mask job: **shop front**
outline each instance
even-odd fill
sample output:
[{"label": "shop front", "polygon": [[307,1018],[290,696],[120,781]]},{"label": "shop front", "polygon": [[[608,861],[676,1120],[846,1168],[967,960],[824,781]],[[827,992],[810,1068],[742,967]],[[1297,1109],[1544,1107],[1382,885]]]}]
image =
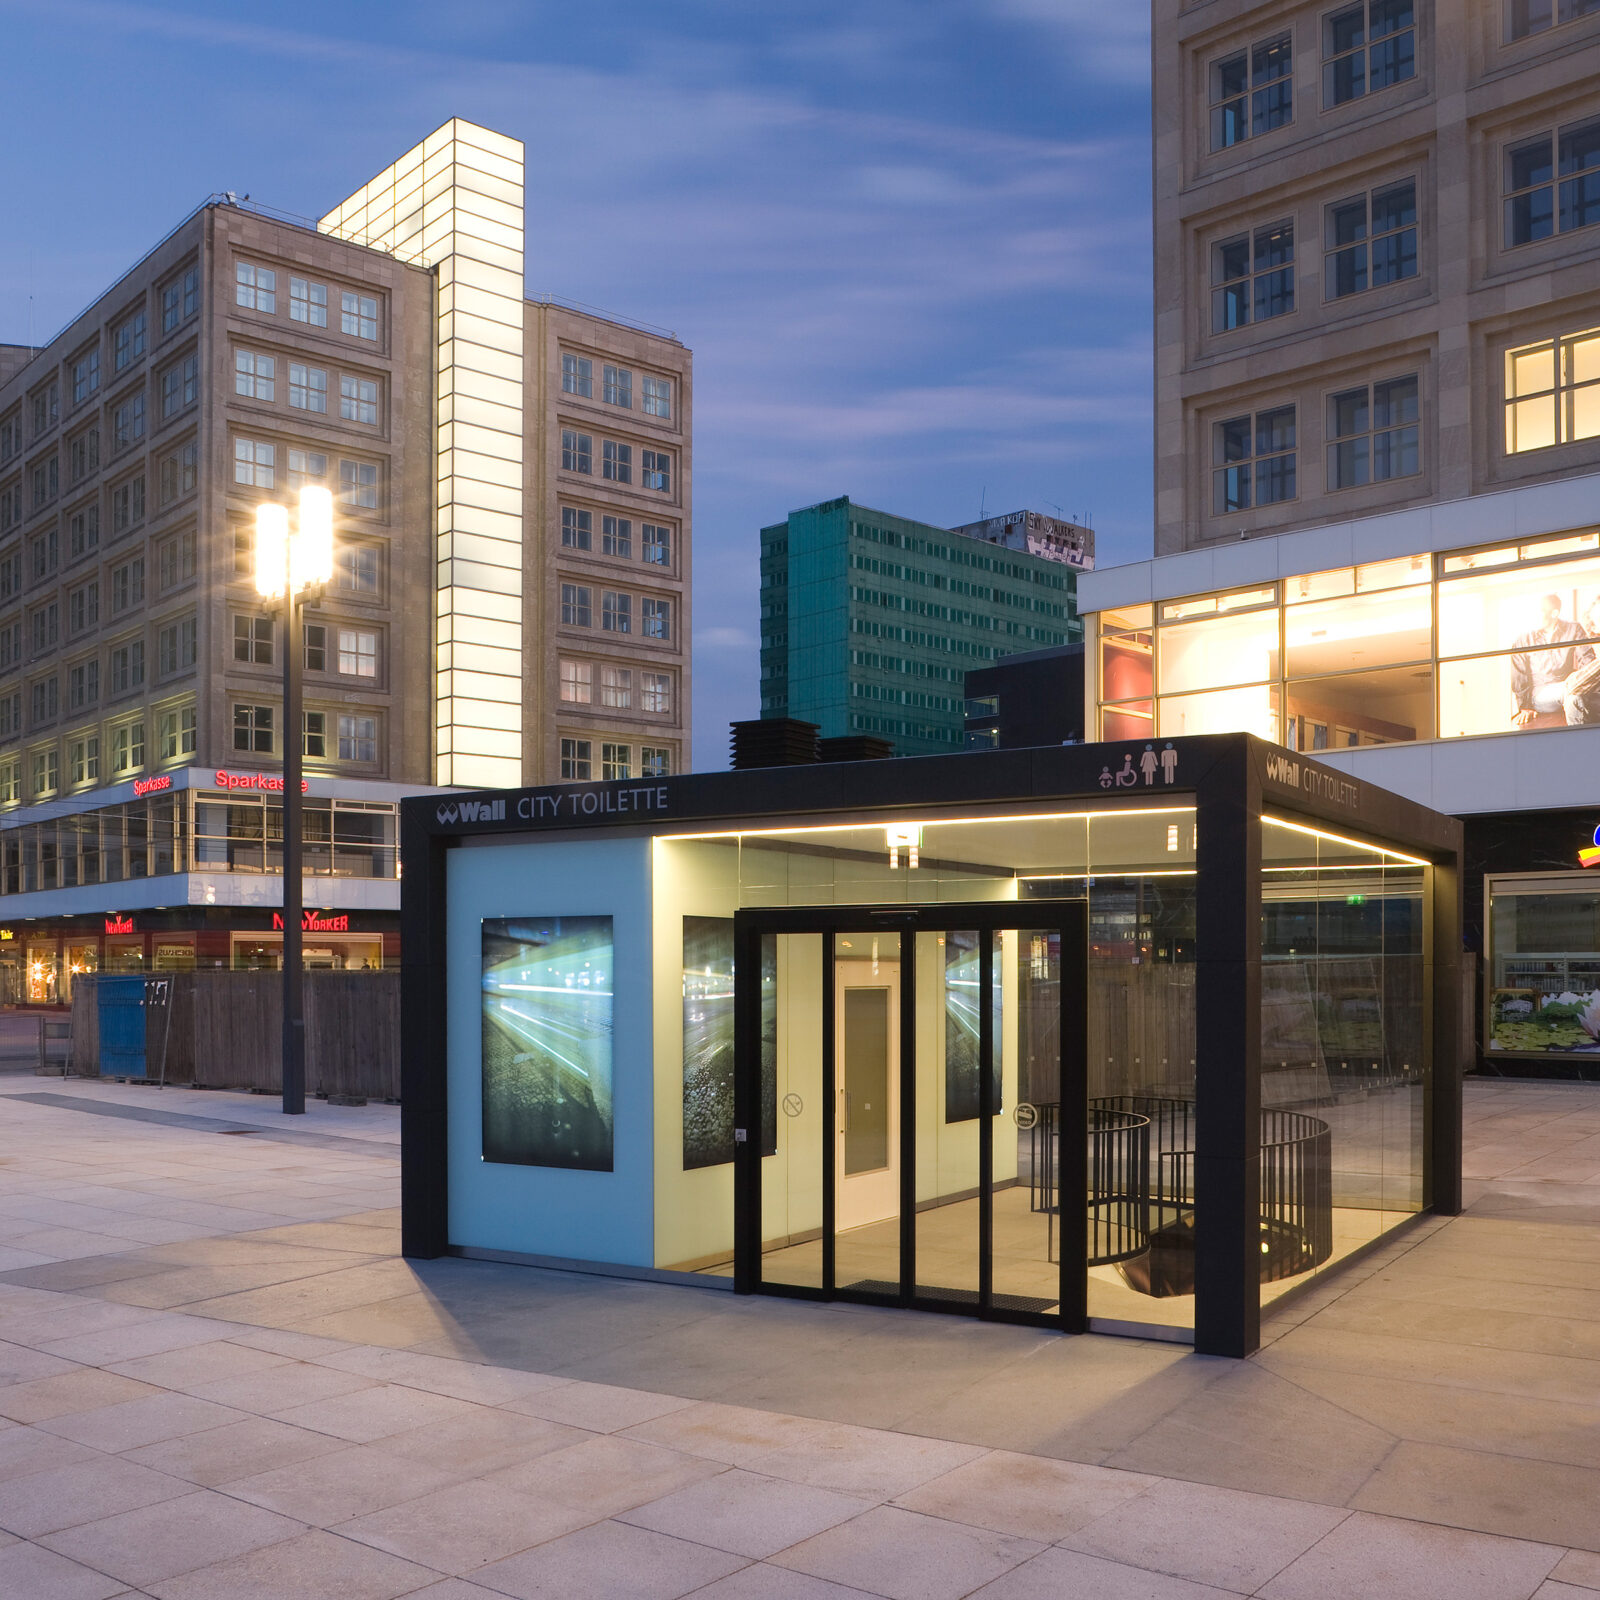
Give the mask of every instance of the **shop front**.
[{"label": "shop front", "polygon": [[1237,1356],[1257,1346],[1261,1310],[1425,1211],[1459,1205],[1459,823],[1242,734],[715,775],[404,802],[404,1249],[594,1267],[754,1292],[947,1311],[1056,1329],[1139,1332]]}]

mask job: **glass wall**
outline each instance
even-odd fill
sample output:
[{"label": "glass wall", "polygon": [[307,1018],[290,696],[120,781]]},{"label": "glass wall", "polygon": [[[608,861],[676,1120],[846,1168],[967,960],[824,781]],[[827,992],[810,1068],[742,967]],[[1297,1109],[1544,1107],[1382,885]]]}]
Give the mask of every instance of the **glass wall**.
[{"label": "glass wall", "polygon": [[1488,934],[1485,1043],[1487,1052],[1505,1055],[1572,1055],[1600,1060],[1600,884],[1580,875],[1491,877],[1486,886]]},{"label": "glass wall", "polygon": [[1263,1303],[1369,1242],[1422,1208],[1424,1093],[1428,1072],[1424,902],[1430,868],[1417,859],[1286,821],[1262,819],[1261,1267]]},{"label": "glass wall", "polygon": [[1305,751],[1600,723],[1600,533],[1588,532],[1434,556],[1417,555],[1287,578],[1278,583],[1099,613],[1100,737],[1107,739],[1244,731]]}]

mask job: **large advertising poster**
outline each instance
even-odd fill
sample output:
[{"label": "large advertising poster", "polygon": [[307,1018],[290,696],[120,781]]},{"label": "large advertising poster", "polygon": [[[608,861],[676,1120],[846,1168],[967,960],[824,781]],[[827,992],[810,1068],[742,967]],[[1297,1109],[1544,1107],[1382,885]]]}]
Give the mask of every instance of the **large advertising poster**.
[{"label": "large advertising poster", "polygon": [[[734,1159],[734,943],[732,918],[687,916],[683,920],[683,1166],[687,1170],[727,1163]],[[762,939],[762,1079],[762,1154],[774,1154],[776,1146],[776,955],[774,939]]]},{"label": "large advertising poster", "polygon": [[991,982],[993,1108],[997,1114],[1002,1108],[1003,1054],[1002,1008],[1003,976],[999,935],[973,931],[950,931],[945,937],[945,1122],[952,1123],[976,1119],[980,1114],[980,984],[979,937],[993,937],[996,943]]},{"label": "large advertising poster", "polygon": [[483,1157],[491,1162],[600,1171],[613,1171],[613,924],[610,916],[486,919],[482,925],[482,999]]}]

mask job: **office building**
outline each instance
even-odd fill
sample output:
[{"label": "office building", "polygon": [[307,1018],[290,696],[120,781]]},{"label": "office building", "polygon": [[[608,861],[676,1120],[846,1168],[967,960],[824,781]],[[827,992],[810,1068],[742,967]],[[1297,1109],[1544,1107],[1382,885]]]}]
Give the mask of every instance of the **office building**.
[{"label": "office building", "polygon": [[[1359,0],[1331,7],[1280,0],[1244,8],[1155,0],[1152,9],[1155,197],[1156,555],[1354,519],[1405,506],[1463,503],[1475,496],[1594,473],[1600,464],[1600,176],[1600,13],[1566,0]],[[1475,543],[1477,527],[1462,527],[1447,543]]]},{"label": "office building", "polygon": [[872,735],[892,740],[898,755],[949,753],[965,746],[964,685],[966,672],[1010,653],[1066,644],[1082,638],[1075,599],[1079,565],[1063,559],[889,515],[841,498],[792,512],[786,521],[761,529],[761,715],[817,723],[823,738]]},{"label": "office building", "polygon": [[0,347],[0,995],[44,1003],[67,1001],[74,972],[277,963],[280,893],[283,623],[255,594],[252,556],[255,507],[321,483],[336,500],[336,579],[306,610],[303,638],[308,961],[332,966],[376,967],[398,956],[397,799],[427,787],[676,771],[688,742],[689,355],[672,336],[523,293],[520,144],[453,121],[318,225],[218,196],[206,202],[43,348]]}]

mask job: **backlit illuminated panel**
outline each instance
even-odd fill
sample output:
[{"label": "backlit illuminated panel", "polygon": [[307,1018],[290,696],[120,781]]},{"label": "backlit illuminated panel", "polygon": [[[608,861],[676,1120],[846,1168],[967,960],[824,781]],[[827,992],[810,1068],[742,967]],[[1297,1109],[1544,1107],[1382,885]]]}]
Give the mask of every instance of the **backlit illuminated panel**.
[{"label": "backlit illuminated panel", "polygon": [[437,545],[436,782],[489,788],[521,782],[522,724],[524,152],[521,142],[455,118],[321,220],[320,230],[433,269],[437,278]]}]

